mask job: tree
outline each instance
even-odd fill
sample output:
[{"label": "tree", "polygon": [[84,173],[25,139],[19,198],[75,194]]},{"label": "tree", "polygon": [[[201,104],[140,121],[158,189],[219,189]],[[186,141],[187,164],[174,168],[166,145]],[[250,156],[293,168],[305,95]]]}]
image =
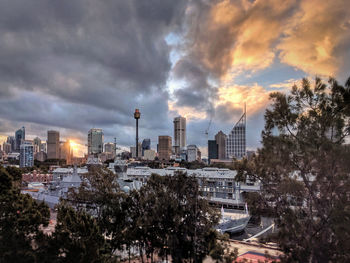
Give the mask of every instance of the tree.
[{"label": "tree", "polygon": [[124,236],[127,213],[127,209],[125,206],[124,201],[126,197],[124,193],[120,191],[119,185],[116,180],[118,178],[113,173],[106,169],[95,167],[90,167],[89,172],[85,177],[81,185],[77,190],[71,189],[68,196],[69,202],[80,211],[83,211],[95,216],[102,233],[108,237],[108,241],[112,249],[113,250],[120,249],[125,242],[125,234]]},{"label": "tree", "polygon": [[293,86],[291,94],[271,93],[272,107],[265,112],[265,128],[262,134],[262,147],[251,161],[243,160],[237,164],[238,172],[238,178],[243,179],[248,177],[260,180],[263,186],[262,195],[267,208],[273,208],[279,230],[277,240],[280,246],[285,251],[285,259],[290,262],[350,262],[350,204],[349,200],[350,184],[350,147],[344,144],[344,139],[350,134],[350,90],[350,78],[344,87],[338,84],[336,80],[330,78],[328,85],[316,78],[313,87],[308,79],[303,79],[301,87]]},{"label": "tree", "polygon": [[[144,186],[138,191],[134,190],[128,194],[121,192],[114,175],[105,170],[97,169],[91,171],[78,190],[69,192],[69,202],[80,212],[86,212],[94,216],[101,232],[106,237],[112,253],[118,249],[128,249],[130,258],[130,247],[138,248],[142,259],[144,254],[153,261],[153,255],[157,254],[164,259],[171,255],[173,262],[181,262],[185,259],[191,259],[196,262],[200,262],[211,251],[211,245],[215,243],[216,237],[213,233],[213,227],[218,223],[219,217],[218,212],[210,208],[206,199],[200,197],[197,179],[183,174],[177,174],[173,176],[166,176],[152,175]],[[83,233],[75,231],[78,236]],[[75,224],[79,225],[78,219]]]},{"label": "tree", "polygon": [[54,253],[58,262],[105,262],[110,258],[111,254],[108,250],[107,245],[95,218],[83,211],[77,211],[73,208],[62,201],[58,207],[57,224],[51,240],[50,241],[50,253]]},{"label": "tree", "polygon": [[39,227],[48,225],[50,213],[48,207],[43,203],[38,203],[35,201],[28,195],[21,194],[18,185],[18,181],[21,176],[16,169],[5,169],[0,166],[0,262],[39,262],[39,256],[40,248],[37,246],[41,241],[43,234]]},{"label": "tree", "polygon": [[191,259],[197,262],[201,262],[204,257],[209,254],[210,246],[211,242],[215,242],[215,238],[212,234],[213,227],[218,223],[219,217],[218,213],[209,206],[207,200],[199,197],[199,187],[197,179],[193,177],[189,177],[184,174],[180,173],[173,176],[161,176],[153,174],[149,179],[146,185],[139,191],[142,198],[141,203],[143,210],[141,225],[144,229],[144,240],[145,244],[150,244],[151,254],[155,248],[161,256],[171,255],[173,262],[181,262],[185,259]]}]

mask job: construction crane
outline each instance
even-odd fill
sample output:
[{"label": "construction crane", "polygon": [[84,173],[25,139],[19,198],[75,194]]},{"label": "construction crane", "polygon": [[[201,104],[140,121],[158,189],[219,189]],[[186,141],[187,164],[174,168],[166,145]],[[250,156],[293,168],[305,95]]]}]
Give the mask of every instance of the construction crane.
[{"label": "construction crane", "polygon": [[207,129],[205,130],[206,140],[207,142],[208,140],[209,131],[212,121],[212,115],[211,115],[209,123]]}]

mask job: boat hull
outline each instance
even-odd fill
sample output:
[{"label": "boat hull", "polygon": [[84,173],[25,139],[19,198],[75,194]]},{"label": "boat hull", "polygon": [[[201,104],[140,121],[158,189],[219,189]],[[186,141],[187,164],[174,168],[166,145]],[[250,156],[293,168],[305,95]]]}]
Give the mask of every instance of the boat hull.
[{"label": "boat hull", "polygon": [[238,233],[243,231],[246,227],[250,219],[250,216],[248,215],[243,217],[237,218],[228,218],[230,219],[225,218],[225,220],[222,220],[216,228],[219,232],[224,233]]}]

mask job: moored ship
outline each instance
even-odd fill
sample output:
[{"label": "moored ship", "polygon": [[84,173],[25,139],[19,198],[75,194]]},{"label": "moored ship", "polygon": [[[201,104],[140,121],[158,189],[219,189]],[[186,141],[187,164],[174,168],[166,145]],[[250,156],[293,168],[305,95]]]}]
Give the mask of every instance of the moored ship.
[{"label": "moored ship", "polygon": [[221,218],[217,227],[216,228],[219,232],[224,233],[235,233],[242,232],[246,227],[251,217],[248,212],[247,205],[245,205],[245,210],[243,213],[240,211],[224,211],[223,207],[222,209],[221,207]]}]

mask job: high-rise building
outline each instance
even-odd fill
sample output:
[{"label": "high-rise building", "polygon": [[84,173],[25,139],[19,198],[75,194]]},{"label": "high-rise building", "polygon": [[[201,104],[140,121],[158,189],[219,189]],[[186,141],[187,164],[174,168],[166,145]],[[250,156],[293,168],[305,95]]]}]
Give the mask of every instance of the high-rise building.
[{"label": "high-rise building", "polygon": [[26,141],[22,141],[22,143],[20,147],[20,167],[30,167],[34,166],[34,147],[32,143],[33,142]]},{"label": "high-rise building", "polygon": [[218,145],[216,141],[217,140],[208,140],[208,158],[209,164],[211,159],[218,159]]},{"label": "high-rise building", "polygon": [[47,157],[47,156],[46,152],[42,151],[37,152],[34,156],[35,160],[37,160],[41,162],[42,162],[46,161]]},{"label": "high-rise building", "polygon": [[190,162],[199,161],[200,163],[201,159],[201,153],[199,149],[196,145],[188,145],[187,148],[187,161]]},{"label": "high-rise building", "polygon": [[15,150],[16,152],[20,152],[20,146],[25,139],[25,127],[22,127],[22,128],[16,131],[15,134]]},{"label": "high-rise building", "polygon": [[155,160],[156,154],[156,152],[155,151],[150,149],[148,149],[144,150],[144,152],[143,159],[146,160]]},{"label": "high-rise building", "polygon": [[174,125],[174,144],[175,154],[179,154],[181,149],[186,146],[186,118],[180,116],[173,119],[175,120],[173,121]]},{"label": "high-rise building", "polygon": [[10,143],[10,152],[16,151],[15,150],[15,141],[16,143],[15,138],[14,136],[8,136],[7,139],[6,143],[7,142],[9,145]]},{"label": "high-rise building", "polygon": [[36,153],[40,151],[41,145],[41,139],[38,137],[37,137],[33,139],[34,153]]},{"label": "high-rise building", "polygon": [[71,146],[69,139],[68,141],[60,143],[60,159],[66,160],[66,164],[69,165],[73,164],[72,163],[73,152]]},{"label": "high-rise building", "polygon": [[42,142],[40,147],[40,151],[42,151],[46,153],[47,153],[47,143],[46,142]]},{"label": "high-rise building", "polygon": [[105,149],[104,152],[113,153],[115,156],[116,151],[116,147],[115,143],[107,142],[109,143],[105,143],[104,145]]},{"label": "high-rise building", "polygon": [[[131,156],[132,158],[136,158],[137,156],[136,157],[137,151],[136,153],[136,148],[135,146],[131,146],[130,148]],[[142,151],[142,144],[140,143],[138,143],[138,153],[141,153]]]},{"label": "high-rise building", "polygon": [[3,152],[5,152],[7,154],[11,152],[11,144],[6,142],[4,142],[3,145]]},{"label": "high-rise building", "polygon": [[88,154],[98,154],[103,152],[103,147],[104,135],[102,129],[99,129],[93,128],[89,130],[88,135]]},{"label": "high-rise building", "polygon": [[158,141],[158,156],[160,161],[166,160],[166,161],[170,160],[170,156],[172,155],[172,140],[171,136],[159,136]]},{"label": "high-rise building", "polygon": [[215,139],[217,146],[218,144],[218,159],[222,160],[226,159],[226,141],[227,137],[226,134],[221,131],[220,131],[215,135]]},{"label": "high-rise building", "polygon": [[142,142],[142,156],[144,156],[144,151],[146,150],[150,150],[151,148],[151,140],[149,139],[144,139]]},{"label": "high-rise building", "polygon": [[243,114],[239,120],[235,125],[229,134],[226,141],[226,157],[229,159],[236,158],[234,159],[239,159],[243,158],[246,154],[246,111],[245,109]]},{"label": "high-rise building", "polygon": [[59,133],[60,132],[51,130],[47,132],[47,159],[59,159],[60,157],[60,148]]}]

